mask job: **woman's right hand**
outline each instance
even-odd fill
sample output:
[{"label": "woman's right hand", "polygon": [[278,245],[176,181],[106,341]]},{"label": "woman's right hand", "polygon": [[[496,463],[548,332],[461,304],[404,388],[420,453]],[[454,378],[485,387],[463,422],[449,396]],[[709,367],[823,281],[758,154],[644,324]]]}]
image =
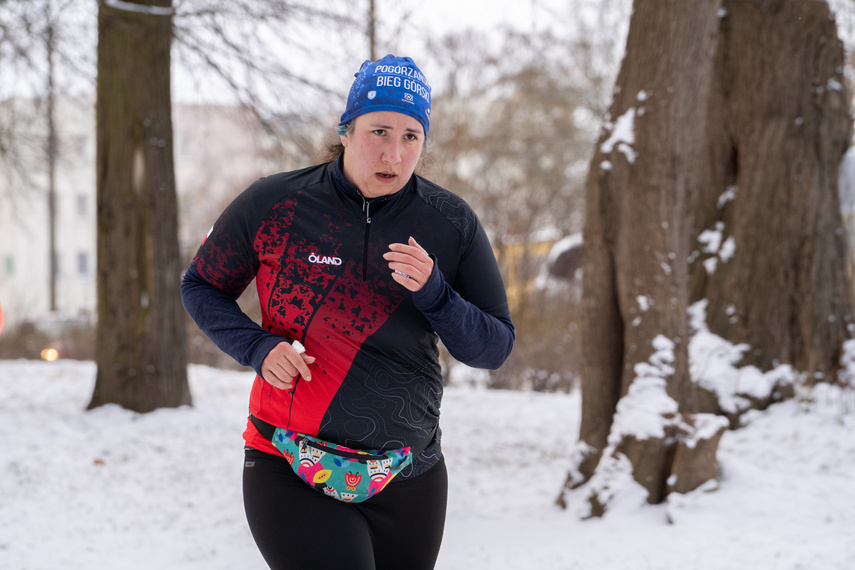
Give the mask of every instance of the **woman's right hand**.
[{"label": "woman's right hand", "polygon": [[274,347],[267,355],[261,365],[262,378],[276,388],[286,390],[292,389],[297,376],[301,376],[308,381],[312,380],[308,365],[314,362],[316,358],[303,353],[299,353],[288,341],[283,341]]}]

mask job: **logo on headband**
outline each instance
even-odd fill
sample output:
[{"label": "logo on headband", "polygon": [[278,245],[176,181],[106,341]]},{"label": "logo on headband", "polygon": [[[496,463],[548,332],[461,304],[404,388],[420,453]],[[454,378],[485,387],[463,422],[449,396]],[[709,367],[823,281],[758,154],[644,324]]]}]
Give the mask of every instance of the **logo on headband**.
[{"label": "logo on headband", "polygon": [[376,91],[372,90],[367,93],[367,97],[369,100],[373,100],[376,96]]}]

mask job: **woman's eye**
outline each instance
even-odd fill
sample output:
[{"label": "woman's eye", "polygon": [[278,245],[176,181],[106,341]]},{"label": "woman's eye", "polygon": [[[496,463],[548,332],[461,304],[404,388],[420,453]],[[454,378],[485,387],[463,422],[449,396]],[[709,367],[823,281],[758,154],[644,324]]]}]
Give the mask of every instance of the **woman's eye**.
[{"label": "woman's eye", "polygon": [[383,129],[376,129],[372,132],[375,134],[381,136],[385,135],[385,130]]}]

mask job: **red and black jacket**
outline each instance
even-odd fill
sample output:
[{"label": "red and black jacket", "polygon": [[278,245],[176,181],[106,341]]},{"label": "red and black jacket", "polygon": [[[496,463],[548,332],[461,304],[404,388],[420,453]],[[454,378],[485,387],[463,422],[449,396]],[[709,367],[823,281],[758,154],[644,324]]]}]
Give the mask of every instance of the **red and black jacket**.
[{"label": "red and black jacket", "polygon": [[[440,458],[438,421],[443,388],[437,345],[439,337],[455,359],[474,367],[497,369],[509,356],[515,336],[503,284],[489,241],[476,215],[461,198],[416,175],[394,195],[367,200],[345,180],[336,162],[262,178],[237,197],[216,222],[184,276],[181,288],[185,308],[205,333],[226,353],[259,372],[265,356],[278,342],[299,340],[315,359],[311,382],[299,379],[291,391],[278,390],[257,376],[250,397],[250,412],[266,422],[356,448],[386,449],[416,444],[435,430],[434,440],[404,477],[423,473]],[[411,235],[436,260],[432,276],[421,290],[413,294],[392,280],[384,255],[390,243],[405,243]],[[255,277],[262,314],[261,327],[239,310],[236,300]],[[277,453],[250,422],[244,435],[247,446]]]}]

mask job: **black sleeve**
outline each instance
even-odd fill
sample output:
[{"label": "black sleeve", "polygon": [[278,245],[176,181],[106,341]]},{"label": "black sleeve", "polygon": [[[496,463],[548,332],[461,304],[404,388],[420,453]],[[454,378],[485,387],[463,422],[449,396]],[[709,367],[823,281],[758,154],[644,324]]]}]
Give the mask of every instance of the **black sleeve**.
[{"label": "black sleeve", "polygon": [[242,365],[252,367],[260,375],[261,364],[268,353],[277,343],[287,340],[265,330],[246,315],[237,304],[237,299],[255,277],[259,266],[258,257],[253,246],[261,211],[254,198],[254,189],[261,185],[256,183],[235,199],[219,218],[202,244],[182,280],[181,293],[185,309],[205,334],[223,351]]},{"label": "black sleeve", "polygon": [[503,282],[487,236],[479,225],[475,238],[462,257],[455,280],[454,289],[446,280],[435,261],[432,274],[423,288],[413,294],[414,303],[425,316],[453,357],[465,364],[476,368],[497,369],[505,362],[511,352],[515,338],[515,330],[510,314]]},{"label": "black sleeve", "polygon": [[182,280],[181,289],[182,299],[185,309],[205,334],[224,352],[229,355],[242,365],[252,367],[260,376],[262,362],[270,350],[285,339],[265,330],[246,315],[240,308],[236,301],[239,295],[229,294],[206,281],[191,264]]}]

